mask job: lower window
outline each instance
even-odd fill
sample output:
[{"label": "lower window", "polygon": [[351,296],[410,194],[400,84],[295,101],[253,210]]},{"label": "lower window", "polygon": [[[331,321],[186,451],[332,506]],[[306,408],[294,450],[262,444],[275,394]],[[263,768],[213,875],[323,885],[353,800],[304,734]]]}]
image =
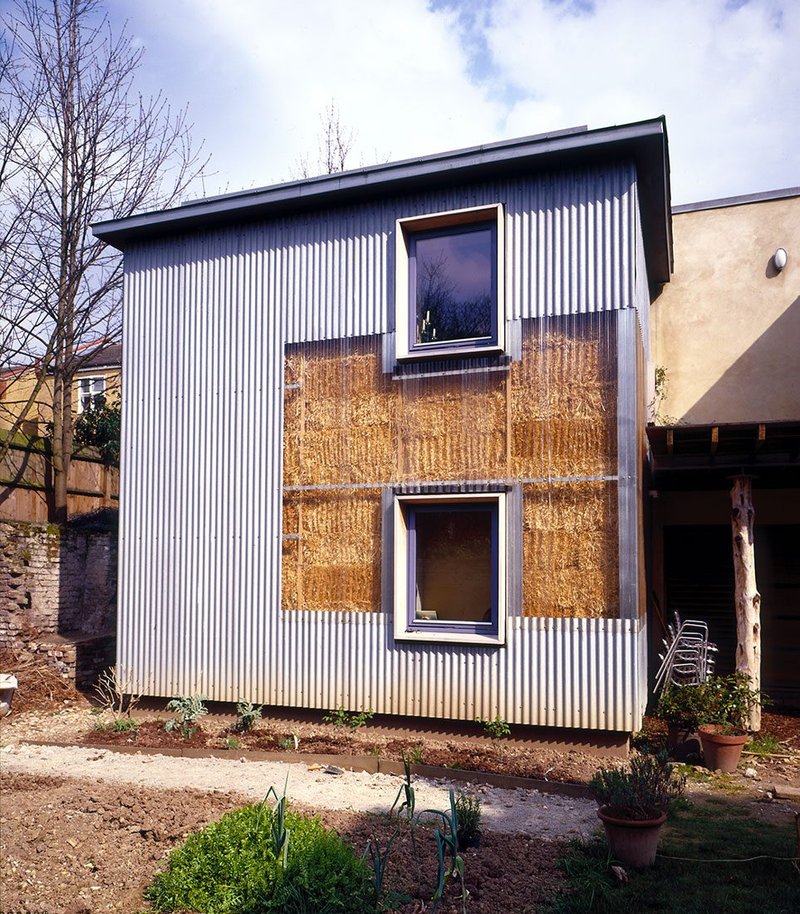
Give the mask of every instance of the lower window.
[{"label": "lower window", "polygon": [[504,643],[506,609],[505,604],[505,493],[482,493],[465,495],[421,495],[397,496],[395,503],[395,638],[403,640],[434,640],[494,644]]}]

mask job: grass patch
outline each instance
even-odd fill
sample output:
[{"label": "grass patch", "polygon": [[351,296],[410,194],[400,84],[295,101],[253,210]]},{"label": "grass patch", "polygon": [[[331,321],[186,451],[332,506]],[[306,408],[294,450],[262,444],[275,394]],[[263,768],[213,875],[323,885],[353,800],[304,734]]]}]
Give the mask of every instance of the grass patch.
[{"label": "grass patch", "polygon": [[754,820],[748,807],[733,804],[726,797],[711,797],[700,802],[673,804],[669,823],[663,835],[655,865],[649,870],[629,873],[629,883],[623,883],[613,874],[605,841],[572,844],[563,862],[569,893],[553,900],[549,909],[554,914],[576,914],[580,912],[660,912],[664,914],[705,914],[710,911],[733,912],[740,914],[792,914],[800,910],[800,874],[789,860],[745,858],[792,858],[795,852],[794,818],[787,813],[785,826]]},{"label": "grass patch", "polygon": [[99,731],[108,731],[118,733],[125,733],[136,732],[138,728],[138,722],[132,718],[124,717],[117,717],[112,721],[97,721],[94,728]]},{"label": "grass patch", "polygon": [[774,735],[767,733],[758,733],[753,738],[745,747],[746,751],[754,755],[762,757],[766,757],[773,755],[787,754],[787,749]]}]

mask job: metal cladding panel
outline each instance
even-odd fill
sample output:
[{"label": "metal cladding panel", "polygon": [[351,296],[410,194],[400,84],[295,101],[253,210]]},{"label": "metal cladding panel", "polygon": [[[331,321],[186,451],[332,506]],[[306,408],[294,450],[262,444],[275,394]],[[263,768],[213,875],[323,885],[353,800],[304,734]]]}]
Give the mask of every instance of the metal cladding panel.
[{"label": "metal cladding panel", "polygon": [[280,610],[283,343],[380,334],[392,331],[393,270],[392,235],[398,217],[498,202],[505,204],[509,318],[624,309],[634,305],[634,250],[638,237],[633,165],[546,175],[385,201],[379,204],[216,231],[134,247],[126,251],[123,484],[121,524],[118,666],[128,689],[152,695],[199,694],[221,701],[250,700],[290,706],[372,708],[378,712],[467,719],[500,715],[515,723],[630,730],[638,723],[638,620],[508,619],[507,646],[499,649],[439,644],[395,645],[387,615]]},{"label": "metal cladding panel", "polygon": [[507,319],[583,313],[633,307],[634,295],[638,215],[635,170],[632,164],[541,175],[526,180],[487,182],[454,190],[391,198],[367,205],[275,220],[263,229],[270,246],[283,252],[282,300],[286,310],[286,343],[297,343],[394,331],[394,236],[396,219],[502,202],[506,221]]},{"label": "metal cladding panel", "polygon": [[639,622],[626,620],[510,618],[507,647],[500,649],[441,644],[398,644],[392,639],[390,618],[381,615],[337,612],[291,611],[279,613],[276,632],[277,672],[271,691],[258,693],[253,700],[291,707],[372,709],[378,713],[469,720],[500,715],[510,723],[630,731],[640,724],[641,640]]},{"label": "metal cladding panel", "polygon": [[282,350],[280,252],[270,251],[264,240],[251,232],[246,238],[230,234],[215,239],[199,238],[168,249],[132,250],[126,258],[125,301],[125,399],[123,439],[124,506],[121,519],[121,538],[118,663],[131,688],[157,695],[202,693],[229,701],[262,688],[263,650],[268,640],[269,616],[279,593]]}]

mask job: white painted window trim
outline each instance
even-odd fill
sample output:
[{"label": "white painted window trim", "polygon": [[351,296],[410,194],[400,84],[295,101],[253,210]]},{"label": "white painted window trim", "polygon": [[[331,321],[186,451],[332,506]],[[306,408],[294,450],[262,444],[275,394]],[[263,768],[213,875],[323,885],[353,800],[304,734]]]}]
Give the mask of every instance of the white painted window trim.
[{"label": "white painted window trim", "polygon": [[[508,544],[506,498],[506,492],[483,492],[479,493],[459,493],[408,495],[394,495],[394,563],[393,574],[394,636],[397,641],[471,644],[489,646],[505,645],[507,613],[507,582]],[[407,504],[462,504],[471,502],[494,503],[497,507],[498,536],[497,551],[497,634],[459,633],[446,630],[439,632],[431,630],[407,630],[408,588],[408,566],[407,529],[403,506]]]},{"label": "white painted window trim", "polygon": [[[395,229],[395,332],[396,360],[401,361],[413,361],[439,359],[454,356],[500,354],[505,351],[505,322],[507,313],[505,299],[505,224],[503,204],[494,204],[397,219]],[[411,305],[409,283],[410,240],[417,232],[484,223],[494,222],[496,227],[496,274],[497,340],[486,346],[454,346],[429,351],[413,349],[409,345]]]},{"label": "white painted window trim", "polygon": [[94,387],[95,382],[101,381],[103,386],[102,390],[96,392],[92,391],[89,395],[93,401],[96,396],[106,396],[106,379],[104,375],[95,375],[93,376],[84,376],[76,378],[78,390],[78,414],[83,413],[86,408],[83,403],[83,398],[84,394],[83,387],[84,382],[91,382],[91,387]]}]

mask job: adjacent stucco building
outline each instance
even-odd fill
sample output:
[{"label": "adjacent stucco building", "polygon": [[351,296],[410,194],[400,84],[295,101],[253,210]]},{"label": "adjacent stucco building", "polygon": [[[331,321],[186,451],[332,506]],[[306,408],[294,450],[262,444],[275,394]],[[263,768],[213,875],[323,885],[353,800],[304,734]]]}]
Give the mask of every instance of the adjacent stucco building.
[{"label": "adjacent stucco building", "polygon": [[720,646],[718,668],[731,671],[736,641],[729,494],[732,477],[742,474],[752,477],[756,574],[762,601],[762,686],[774,700],[800,706],[800,187],[678,207],[673,210],[675,273],[653,304],[653,360],[666,382],[666,398],[656,400],[656,427],[649,429],[651,452],[650,494],[652,555],[651,595],[654,644],[671,612],[708,620],[712,637]]}]

